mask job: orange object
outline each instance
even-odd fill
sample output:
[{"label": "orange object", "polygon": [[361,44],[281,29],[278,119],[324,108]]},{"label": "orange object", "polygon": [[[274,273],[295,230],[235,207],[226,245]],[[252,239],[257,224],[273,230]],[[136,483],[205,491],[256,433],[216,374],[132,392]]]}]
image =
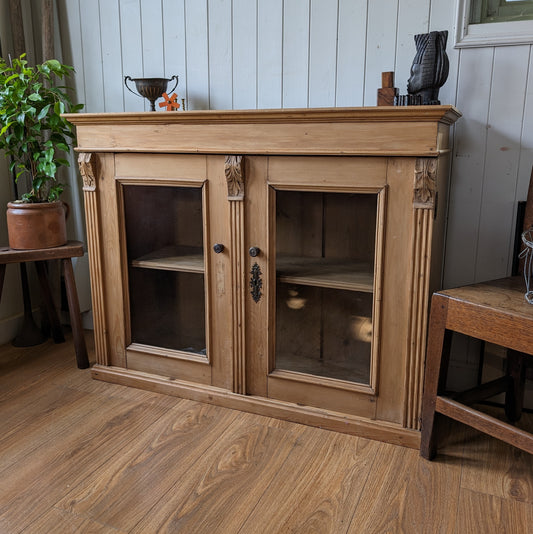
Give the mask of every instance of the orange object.
[{"label": "orange object", "polygon": [[166,93],[163,93],[162,97],[164,98],[164,102],[159,103],[160,108],[165,107],[167,111],[172,111],[173,109],[177,110],[180,106],[180,105],[177,101],[178,95],[174,93],[170,96]]}]

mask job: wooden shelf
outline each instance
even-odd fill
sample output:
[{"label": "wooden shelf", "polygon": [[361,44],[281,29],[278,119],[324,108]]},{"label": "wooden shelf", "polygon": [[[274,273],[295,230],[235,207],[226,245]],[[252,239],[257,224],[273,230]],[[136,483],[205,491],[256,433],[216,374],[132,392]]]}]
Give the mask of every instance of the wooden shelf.
[{"label": "wooden shelf", "polygon": [[134,267],[150,269],[194,273],[205,273],[203,254],[177,254],[177,247],[166,247],[133,260],[130,264]]},{"label": "wooden shelf", "polygon": [[364,292],[373,293],[373,271],[372,266],[366,263],[332,259],[291,257],[282,256],[277,258],[277,279],[282,282],[308,286]]}]

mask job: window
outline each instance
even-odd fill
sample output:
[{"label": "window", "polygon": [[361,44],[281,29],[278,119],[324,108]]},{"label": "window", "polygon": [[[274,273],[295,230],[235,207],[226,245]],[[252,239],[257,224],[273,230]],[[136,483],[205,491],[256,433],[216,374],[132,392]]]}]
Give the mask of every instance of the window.
[{"label": "window", "polygon": [[533,43],[533,0],[458,0],[458,9],[456,41],[455,46],[459,48],[466,47],[523,44]]},{"label": "window", "polygon": [[489,23],[502,22],[507,22],[533,19],[533,0],[472,0],[470,11],[469,24]]}]

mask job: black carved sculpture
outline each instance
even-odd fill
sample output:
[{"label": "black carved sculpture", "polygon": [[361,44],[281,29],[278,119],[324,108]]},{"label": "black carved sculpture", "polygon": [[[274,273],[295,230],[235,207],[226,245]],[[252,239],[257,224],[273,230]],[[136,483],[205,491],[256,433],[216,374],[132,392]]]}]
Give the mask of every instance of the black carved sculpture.
[{"label": "black carved sculpture", "polygon": [[409,99],[414,103],[426,105],[436,105],[440,104],[438,97],[439,88],[443,86],[447,79],[449,70],[449,61],[445,50],[447,42],[448,31],[434,31],[426,34],[415,35],[416,54],[411,69],[411,75],[408,81],[407,88]]}]

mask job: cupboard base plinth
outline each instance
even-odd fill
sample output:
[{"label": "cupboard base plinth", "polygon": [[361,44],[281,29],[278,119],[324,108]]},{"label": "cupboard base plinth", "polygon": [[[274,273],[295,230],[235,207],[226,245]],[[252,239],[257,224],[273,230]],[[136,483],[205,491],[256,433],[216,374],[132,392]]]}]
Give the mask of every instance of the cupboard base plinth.
[{"label": "cupboard base plinth", "polygon": [[158,375],[116,367],[96,364],[91,371],[94,379],[178,397],[228,408],[321,428],[416,449],[420,448],[420,432],[390,422],[366,419],[315,408],[260,397],[237,394],[223,389],[162,377]]}]

